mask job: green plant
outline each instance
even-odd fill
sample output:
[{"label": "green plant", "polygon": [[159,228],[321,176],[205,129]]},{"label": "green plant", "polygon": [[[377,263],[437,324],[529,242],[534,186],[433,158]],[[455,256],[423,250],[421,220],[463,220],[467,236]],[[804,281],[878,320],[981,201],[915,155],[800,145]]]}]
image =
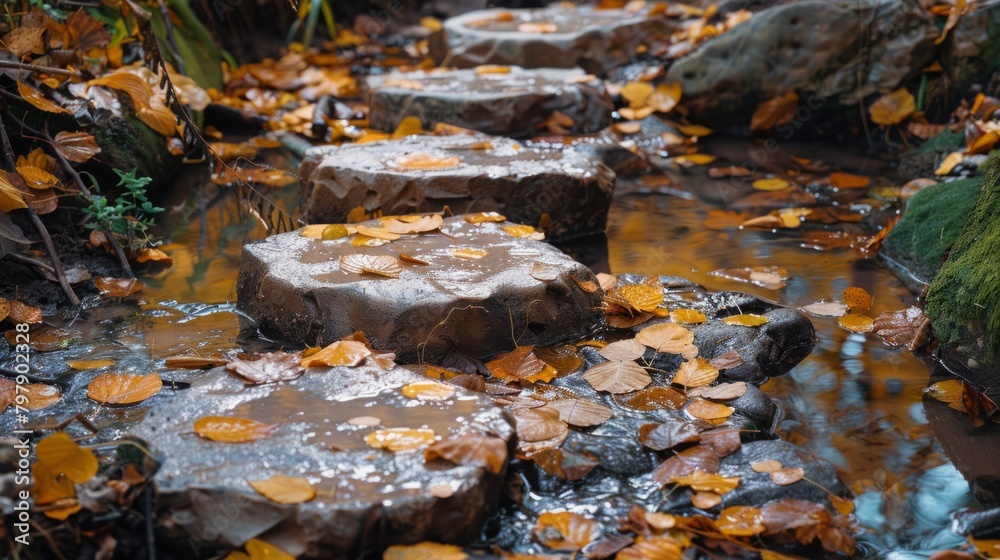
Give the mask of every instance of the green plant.
[{"label": "green plant", "polygon": [[97,182],[92,180],[94,185],[92,189],[93,196],[90,204],[82,210],[90,218],[86,225],[87,229],[110,231],[123,240],[125,245],[134,251],[150,246],[153,240],[148,233],[149,228],[156,224],[153,215],[165,210],[155,206],[147,199],[146,187],[153,180],[148,177],[135,177],[136,169],[126,173],[116,169],[115,173],[119,176],[120,180],[117,186],[123,188],[124,192],[115,199],[112,205],[106,196],[101,195]]}]

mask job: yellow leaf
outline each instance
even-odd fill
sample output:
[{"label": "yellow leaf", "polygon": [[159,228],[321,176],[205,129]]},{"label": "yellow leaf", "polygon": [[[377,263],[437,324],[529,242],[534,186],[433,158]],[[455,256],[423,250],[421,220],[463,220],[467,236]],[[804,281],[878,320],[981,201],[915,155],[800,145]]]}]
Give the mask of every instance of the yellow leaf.
[{"label": "yellow leaf", "polygon": [[36,108],[45,112],[61,114],[70,114],[70,111],[45,97],[41,90],[35,88],[19,80],[17,80],[17,87],[19,95],[27,102]]},{"label": "yellow leaf", "polygon": [[735,412],[735,408],[722,404],[707,400],[699,399],[690,403],[685,410],[692,417],[710,422],[721,421],[726,419]]},{"label": "yellow leaf", "polygon": [[719,371],[706,360],[702,358],[695,358],[697,359],[686,361],[681,364],[671,383],[689,388],[696,388],[708,385],[717,379],[719,375]]},{"label": "yellow leaf", "polygon": [[455,392],[454,386],[430,381],[417,381],[402,387],[401,391],[403,395],[411,399],[428,400],[443,400],[452,396]]},{"label": "yellow leaf", "polygon": [[420,118],[415,116],[409,116],[402,120],[391,135],[391,139],[396,140],[412,135],[423,134],[422,124]]},{"label": "yellow leaf", "polygon": [[648,97],[646,101],[649,106],[662,113],[668,113],[678,104],[682,96],[682,88],[680,83],[671,83],[669,84],[662,84],[658,85],[655,91]]},{"label": "yellow leaf", "polygon": [[672,158],[678,163],[690,165],[706,165],[712,163],[718,157],[713,155],[698,153],[694,153],[690,154],[682,155]]},{"label": "yellow leaf", "polygon": [[433,443],[436,436],[434,430],[423,428],[389,428],[377,430],[365,436],[365,442],[371,447],[393,451],[408,451],[425,447]]},{"label": "yellow leaf", "polygon": [[301,362],[301,367],[338,367],[342,366],[353,367],[357,366],[372,353],[365,344],[358,341],[346,340],[332,343],[314,354],[303,358]]},{"label": "yellow leaf", "polygon": [[777,191],[786,189],[790,187],[790,183],[784,179],[776,178],[770,178],[766,179],[759,179],[753,182],[752,185],[754,189],[764,191]]},{"label": "yellow leaf", "polygon": [[597,522],[575,513],[569,512],[544,512],[538,516],[533,533],[542,545],[554,550],[577,551],[582,549],[599,535],[599,526]]},{"label": "yellow leaf", "polygon": [[504,226],[501,227],[505,232],[514,237],[521,238],[528,238],[538,240],[544,239],[544,233],[536,231],[534,227],[529,225],[515,224],[516,225]]},{"label": "yellow leaf", "polygon": [[731,537],[752,537],[764,532],[766,528],[763,523],[764,519],[760,509],[750,506],[732,506],[722,510],[716,522],[717,529],[724,535]]},{"label": "yellow leaf", "polygon": [[27,208],[27,204],[21,191],[11,182],[5,170],[0,170],[0,212],[8,213],[13,210]]},{"label": "yellow leaf", "polygon": [[462,162],[462,158],[458,156],[435,155],[417,152],[413,152],[390,160],[385,163],[386,167],[399,171],[433,171],[451,169],[459,166]]},{"label": "yellow leaf", "polygon": [[157,372],[146,375],[142,375],[122,373],[107,373],[99,375],[88,386],[88,397],[102,404],[131,404],[143,401],[158,393],[162,387],[162,381]]},{"label": "yellow leaf", "polygon": [[728,325],[736,325],[748,327],[754,327],[766,324],[768,322],[768,318],[764,316],[753,314],[740,314],[723,318],[723,322]]},{"label": "yellow leaf", "polygon": [[142,78],[136,74],[126,71],[119,71],[91,80],[87,82],[88,86],[98,85],[124,92],[128,95],[139,112],[149,107],[153,93],[152,86]]},{"label": "yellow leaf", "polygon": [[915,99],[905,87],[884,95],[883,95],[872,104],[869,110],[872,122],[879,125],[884,126],[894,125],[900,123],[916,111]]},{"label": "yellow leaf", "polygon": [[740,477],[727,477],[717,474],[707,473],[697,470],[688,475],[675,476],[670,479],[670,482],[682,486],[687,486],[697,491],[712,492],[719,494],[724,494],[735,489],[739,485]]},{"label": "yellow leaf", "polygon": [[489,251],[471,248],[460,248],[452,250],[452,255],[455,257],[467,259],[481,259],[488,255]]},{"label": "yellow leaf", "polygon": [[950,379],[935,383],[924,389],[922,393],[926,396],[948,404],[952,408],[962,412],[968,411],[963,401],[964,386],[962,381],[957,379]]},{"label": "yellow leaf", "polygon": [[282,504],[294,504],[306,502],[312,500],[316,494],[315,489],[307,479],[302,477],[291,477],[280,474],[276,474],[265,480],[247,480],[248,484],[261,494],[270,500]]},{"label": "yellow leaf", "polygon": [[94,369],[98,369],[115,365],[116,361],[112,359],[97,359],[93,360],[71,360],[67,361],[67,365],[71,368],[78,371],[82,371]]},{"label": "yellow leaf", "polygon": [[460,547],[448,544],[441,544],[430,542],[422,542],[412,545],[393,545],[386,549],[382,556],[382,560],[467,560],[468,556]]},{"label": "yellow leaf", "polygon": [[501,74],[509,74],[511,70],[509,66],[497,65],[483,65],[475,67],[475,75]]},{"label": "yellow leaf", "polygon": [[647,105],[647,100],[654,91],[653,87],[648,82],[642,82],[634,81],[628,83],[622,88],[621,93],[622,98],[626,100],[632,109],[639,109]]},{"label": "yellow leaf", "polygon": [[934,173],[939,176],[946,175],[950,173],[964,158],[963,152],[955,151],[946,156]]},{"label": "yellow leaf", "polygon": [[487,222],[502,222],[506,221],[506,217],[496,212],[480,212],[478,213],[465,215],[463,219],[469,223],[477,224]]},{"label": "yellow leaf", "polygon": [[690,136],[701,137],[709,135],[713,133],[713,130],[701,125],[687,125],[685,126],[678,126],[677,128],[680,133],[686,136]]},{"label": "yellow leaf", "polygon": [[651,312],[657,308],[663,300],[663,289],[645,284],[627,284],[619,287],[615,290],[614,295],[609,296],[609,300],[615,303],[624,303],[626,307],[633,309],[640,312]]},{"label": "yellow leaf", "polygon": [[707,319],[705,314],[693,309],[677,309],[670,312],[670,317],[673,322],[681,324],[699,324],[704,323]]},{"label": "yellow leaf", "polygon": [[294,556],[287,553],[281,549],[267,542],[254,538],[249,541],[244,545],[246,553],[235,551],[228,554],[225,560],[295,560]]},{"label": "yellow leaf", "polygon": [[98,462],[92,450],[82,448],[66,434],[62,432],[57,432],[40,441],[36,448],[38,462],[44,464],[53,474],[66,476],[72,482],[81,484],[88,481],[96,475],[98,470]]},{"label": "yellow leaf", "polygon": [[16,167],[16,171],[25,181],[25,182],[31,189],[42,190],[53,188],[59,185],[59,181],[57,177],[46,171],[38,167],[30,165]]},{"label": "yellow leaf", "polygon": [[197,435],[216,442],[239,443],[254,441],[265,437],[277,428],[277,424],[267,424],[244,418],[234,417],[206,416],[194,421],[194,431]]},{"label": "yellow leaf", "polygon": [[867,316],[851,313],[839,318],[838,323],[840,326],[854,333],[867,333],[872,331],[874,327],[874,322],[872,318]]}]

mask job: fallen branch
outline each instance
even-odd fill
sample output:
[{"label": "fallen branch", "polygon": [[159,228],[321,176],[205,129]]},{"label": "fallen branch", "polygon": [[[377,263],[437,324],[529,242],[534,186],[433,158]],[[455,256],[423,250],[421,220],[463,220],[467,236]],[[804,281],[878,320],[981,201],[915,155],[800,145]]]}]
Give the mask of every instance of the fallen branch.
[{"label": "fallen branch", "polygon": [[78,77],[82,77],[82,74],[76,71],[69,70],[26,63],[22,63],[13,61],[0,61],[0,68],[6,68],[31,71],[36,72],[41,72],[51,74],[64,75]]}]

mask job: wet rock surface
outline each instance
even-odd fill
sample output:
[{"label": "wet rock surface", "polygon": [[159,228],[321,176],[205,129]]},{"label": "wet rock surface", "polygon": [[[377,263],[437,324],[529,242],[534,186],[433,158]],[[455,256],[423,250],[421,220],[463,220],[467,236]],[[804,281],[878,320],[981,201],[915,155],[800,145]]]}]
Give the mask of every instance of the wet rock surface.
[{"label": "wet rock surface", "polygon": [[[421,450],[395,452],[375,449],[366,444],[364,437],[382,428],[430,428],[441,440],[475,432],[510,441],[514,432],[505,414],[482,397],[459,390],[445,400],[409,399],[400,392],[402,386],[425,378],[401,368],[386,371],[372,365],[353,368],[311,368],[300,378],[290,382],[249,387],[223,369],[213,370],[167,405],[154,408],[132,433],[148,442],[153,452],[164,461],[154,480],[163,533],[180,552],[204,556],[216,546],[239,546],[258,535],[282,544],[288,552],[310,558],[355,558],[394,544],[432,540],[456,542],[471,540],[496,502],[504,472],[492,473],[481,467],[456,465],[440,460],[427,463]],[[278,426],[267,436],[251,443],[223,443],[206,440],[191,432],[195,420],[212,415],[240,417]],[[308,478],[316,491],[316,498],[300,504],[277,504],[252,489],[247,480],[264,480],[275,474]]]},{"label": "wet rock surface", "polygon": [[579,67],[593,74],[604,75],[612,69],[626,63],[639,52],[639,47],[660,36],[669,36],[672,26],[664,16],[647,17],[646,10],[631,12],[624,10],[599,10],[591,6],[576,7],[557,4],[546,8],[529,10],[508,10],[496,9],[471,12],[445,21],[443,30],[430,39],[431,54],[441,65],[467,68],[485,64],[515,65],[527,68],[548,67],[572,68]]},{"label": "wet rock surface", "polygon": [[891,91],[927,67],[936,52],[934,42],[940,33],[932,18],[917,3],[904,0],[865,3],[863,7],[811,0],[778,5],[760,12],[747,22],[708,42],[696,52],[672,65],[667,72],[666,81],[680,83],[684,93],[682,103],[699,121],[709,125],[726,126],[748,120],[760,103],[795,91],[810,114],[825,106],[856,107],[860,98]]},{"label": "wet rock surface", "polygon": [[528,137],[545,131],[545,123],[557,110],[573,123],[564,127],[569,133],[578,134],[599,131],[609,120],[613,107],[610,98],[599,79],[587,76],[582,70],[550,68],[526,70],[515,66],[496,69],[492,73],[478,70],[440,70],[400,73],[368,78],[370,119],[372,128],[393,131],[404,118],[414,116],[420,119],[424,129],[432,130],[437,123],[447,123],[491,134],[515,137]]},{"label": "wet rock surface", "polygon": [[[549,239],[558,241],[593,233],[603,233],[615,181],[614,172],[585,153],[571,149],[526,148],[511,140],[498,137],[457,135],[453,136],[414,136],[406,139],[310,150],[299,169],[302,180],[300,214],[309,223],[329,223],[345,221],[349,212],[360,206],[366,212],[380,211],[385,215],[441,211],[447,205],[453,213],[495,211],[518,223],[537,225],[546,214],[552,225],[546,231]],[[437,162],[437,169],[407,168],[406,161],[425,157]]]},{"label": "wet rock surface", "polygon": [[[461,217],[446,218],[440,232],[409,236],[378,247],[354,247],[347,238],[331,241],[307,238],[294,231],[245,246],[237,288],[239,308],[256,320],[261,331],[305,345],[325,345],[362,330],[377,348],[394,350],[403,361],[417,362],[418,358],[433,362],[452,350],[481,359],[514,348],[515,344],[552,344],[584,335],[597,324],[598,295],[583,291],[570,276],[585,282],[595,279],[592,272],[546,243],[512,236],[501,227],[513,225],[501,223],[470,224]],[[410,255],[429,264],[404,264],[399,279],[349,273],[340,269],[339,258],[360,253],[367,255]],[[485,252],[461,257],[455,253],[468,250]],[[377,228],[378,221],[366,223]]]},{"label": "wet rock surface", "polygon": [[1000,5],[993,3],[977,3],[959,19],[942,44],[941,63],[958,92],[970,91],[971,85],[988,83],[1000,67],[1000,43],[995,39],[1000,33]]}]

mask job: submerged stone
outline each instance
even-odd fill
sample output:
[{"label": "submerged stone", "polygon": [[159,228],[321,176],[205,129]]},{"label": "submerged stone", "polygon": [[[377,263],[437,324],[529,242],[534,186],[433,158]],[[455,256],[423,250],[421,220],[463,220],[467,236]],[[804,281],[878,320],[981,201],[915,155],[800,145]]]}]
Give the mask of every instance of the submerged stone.
[{"label": "submerged stone", "polygon": [[[599,295],[581,290],[576,281],[596,281],[593,272],[546,243],[507,233],[510,223],[469,223],[461,217],[446,218],[440,231],[411,235],[377,247],[355,247],[349,238],[327,241],[305,237],[294,231],[244,246],[237,289],[239,306],[265,334],[305,345],[326,345],[358,331],[364,332],[376,348],[396,351],[401,360],[415,362],[421,359],[433,362],[453,350],[472,357],[483,358],[514,349],[516,344],[548,345],[584,336],[599,322]],[[340,267],[340,258],[354,254],[396,257],[402,254],[424,261],[427,265],[399,263],[402,269],[398,278],[347,272]],[[379,227],[378,221],[359,224]]]},{"label": "submerged stone", "polygon": [[556,112],[566,116],[562,128],[573,134],[597,132],[607,123],[614,107],[600,80],[577,69],[544,68],[528,70],[514,66],[497,68],[485,73],[480,70],[433,70],[373,76],[368,79],[371,127],[392,132],[406,117],[417,116],[425,129],[431,129],[438,123],[446,123],[490,134],[518,137],[528,137],[547,131],[546,122]]},{"label": "submerged stone", "polygon": [[430,43],[431,54],[440,65],[467,68],[488,64],[514,65],[527,68],[550,67],[569,68],[580,67],[588,72],[603,76],[616,67],[626,64],[654,39],[669,37],[673,27],[663,15],[647,16],[648,8],[633,12],[622,9],[598,9],[594,6],[575,6],[564,4],[554,4],[546,8],[513,10],[496,9],[476,11],[448,19],[440,32],[432,36]]},{"label": "submerged stone", "polygon": [[300,214],[309,223],[344,222],[352,209],[361,208],[367,213],[379,211],[386,215],[442,211],[446,205],[453,213],[496,211],[517,223],[537,225],[548,221],[546,232],[549,239],[558,241],[604,231],[616,176],[608,167],[576,149],[527,148],[509,139],[499,137],[457,135],[453,136],[411,136],[401,140],[318,148],[309,151],[301,166]]},{"label": "submerged stone", "polygon": [[[475,538],[484,519],[496,507],[505,469],[494,472],[481,467],[425,460],[422,450],[390,451],[375,449],[364,438],[382,428],[420,428],[432,431],[438,440],[469,434],[483,434],[509,442],[514,432],[506,414],[482,397],[459,388],[445,400],[408,399],[399,388],[424,378],[400,367],[386,371],[370,365],[351,368],[312,368],[296,381],[248,387],[221,367],[205,376],[164,406],[155,407],[131,433],[147,442],[162,464],[154,478],[161,538],[179,554],[206,558],[220,549],[239,547],[253,537],[280,543],[283,549],[299,558],[356,558],[395,544],[428,541],[463,543]],[[212,442],[192,433],[195,420],[208,416],[239,417],[277,426],[268,435],[251,443]],[[315,489],[316,497],[303,503],[281,504],[264,497],[247,482],[267,479],[274,475],[306,478]]]}]

